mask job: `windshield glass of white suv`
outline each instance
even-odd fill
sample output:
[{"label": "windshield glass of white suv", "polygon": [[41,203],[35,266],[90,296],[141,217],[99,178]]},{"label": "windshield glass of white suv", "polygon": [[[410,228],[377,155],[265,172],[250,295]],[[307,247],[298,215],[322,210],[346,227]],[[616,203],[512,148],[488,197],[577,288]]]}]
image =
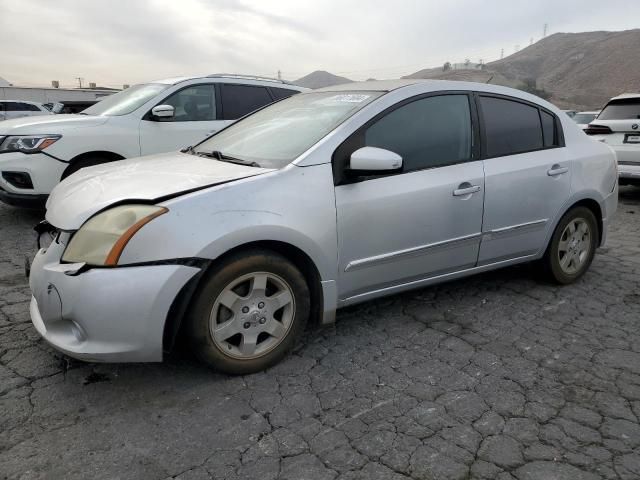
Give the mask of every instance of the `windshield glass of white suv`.
[{"label": "windshield glass of white suv", "polygon": [[274,104],[255,113],[227,128],[208,140],[195,147],[196,152],[212,153],[217,150],[222,155],[253,162],[264,168],[282,168],[298,157],[349,117],[379,96],[382,92],[364,92],[324,92],[299,94]]},{"label": "windshield glass of white suv", "polygon": [[597,120],[617,120],[640,119],[640,98],[633,98],[631,99],[626,99],[614,100],[608,103],[599,115]]},{"label": "windshield glass of white suv", "polygon": [[84,110],[82,114],[95,115],[116,116],[125,115],[132,112],[161,92],[169,87],[165,84],[139,84],[128,88],[120,92],[106,97],[99,102]]}]

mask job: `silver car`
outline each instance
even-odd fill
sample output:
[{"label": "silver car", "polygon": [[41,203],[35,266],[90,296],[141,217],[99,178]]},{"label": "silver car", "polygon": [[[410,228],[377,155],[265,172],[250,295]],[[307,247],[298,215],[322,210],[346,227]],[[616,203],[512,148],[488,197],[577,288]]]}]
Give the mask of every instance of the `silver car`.
[{"label": "silver car", "polygon": [[409,80],[354,83],[300,94],[259,110],[182,153],[161,154],[83,169],[56,186],[49,199],[44,230],[53,229],[55,240],[36,254],[31,271],[31,315],[35,327],[50,344],[68,355],[86,360],[115,362],[160,361],[178,334],[186,335],[195,354],[206,363],[228,373],[251,373],[273,365],[296,343],[308,324],[330,324],[340,307],[521,262],[538,261],[556,283],[569,284],[583,275],[606,236],[607,226],[617,206],[617,173],[613,150],[585,136],[572,120],[554,106],[528,93],[497,86],[462,82]]}]

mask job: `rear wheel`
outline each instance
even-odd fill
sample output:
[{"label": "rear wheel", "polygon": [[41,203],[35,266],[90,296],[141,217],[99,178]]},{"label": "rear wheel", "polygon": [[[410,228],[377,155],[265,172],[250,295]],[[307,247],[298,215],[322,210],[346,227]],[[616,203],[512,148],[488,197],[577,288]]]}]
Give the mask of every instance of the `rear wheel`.
[{"label": "rear wheel", "polygon": [[557,226],[542,262],[549,277],[556,282],[562,284],[570,284],[580,278],[587,270],[591,264],[595,255],[599,234],[597,221],[592,211],[585,207],[576,207],[565,214]]},{"label": "rear wheel", "polygon": [[233,374],[253,373],[269,367],[281,360],[296,343],[304,331],[309,316],[310,306],[309,290],[303,275],[292,263],[277,253],[264,250],[255,250],[236,254],[224,260],[220,266],[205,279],[195,298],[188,320],[190,343],[200,360],[218,370]]}]

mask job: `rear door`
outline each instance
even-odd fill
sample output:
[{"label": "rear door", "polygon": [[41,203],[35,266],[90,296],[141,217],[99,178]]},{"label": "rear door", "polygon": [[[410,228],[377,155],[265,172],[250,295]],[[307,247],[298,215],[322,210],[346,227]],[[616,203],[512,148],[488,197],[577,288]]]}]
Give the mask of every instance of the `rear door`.
[{"label": "rear door", "polygon": [[604,108],[597,118],[592,122],[591,126],[599,126],[606,127],[605,129],[593,128],[594,131],[599,131],[604,134],[595,135],[597,139],[613,147],[616,151],[619,164],[623,165],[627,164],[640,165],[640,98],[629,97],[631,98],[613,99]]},{"label": "rear door", "polygon": [[549,229],[553,228],[552,221],[570,196],[571,184],[571,163],[564,142],[560,121],[553,113],[530,103],[510,97],[480,94],[477,98],[481,121],[485,179],[485,196],[483,226],[483,235],[478,261],[480,265],[532,255],[541,249]]},{"label": "rear door", "polygon": [[174,106],[175,114],[170,118],[157,118],[151,115],[151,111],[147,112],[140,123],[140,140],[141,154],[145,155],[178,150],[198,143],[216,131],[225,126],[227,122],[218,120],[218,111],[215,84],[210,83],[187,86],[175,92],[156,104],[157,105],[166,104]]}]

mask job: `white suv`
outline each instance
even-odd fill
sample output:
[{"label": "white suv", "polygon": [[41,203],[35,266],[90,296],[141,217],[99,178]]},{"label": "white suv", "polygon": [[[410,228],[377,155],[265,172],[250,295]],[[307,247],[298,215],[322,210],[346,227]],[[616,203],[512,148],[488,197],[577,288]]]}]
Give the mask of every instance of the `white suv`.
[{"label": "white suv", "polygon": [[0,120],[6,120],[30,116],[49,115],[54,114],[41,103],[19,100],[0,100]]},{"label": "white suv", "polygon": [[218,74],[202,77],[176,78],[136,85],[106,98],[78,114],[10,120],[0,123],[0,200],[13,205],[26,206],[40,206],[57,183],[81,168],[126,158],[172,151],[198,143],[242,116],[273,102],[307,89],[276,80],[236,75]]},{"label": "white suv", "polygon": [[640,94],[625,94],[612,98],[603,109],[595,120],[585,129],[585,133],[613,148],[617,154],[619,173],[619,184],[624,185],[632,184],[640,185]]}]

